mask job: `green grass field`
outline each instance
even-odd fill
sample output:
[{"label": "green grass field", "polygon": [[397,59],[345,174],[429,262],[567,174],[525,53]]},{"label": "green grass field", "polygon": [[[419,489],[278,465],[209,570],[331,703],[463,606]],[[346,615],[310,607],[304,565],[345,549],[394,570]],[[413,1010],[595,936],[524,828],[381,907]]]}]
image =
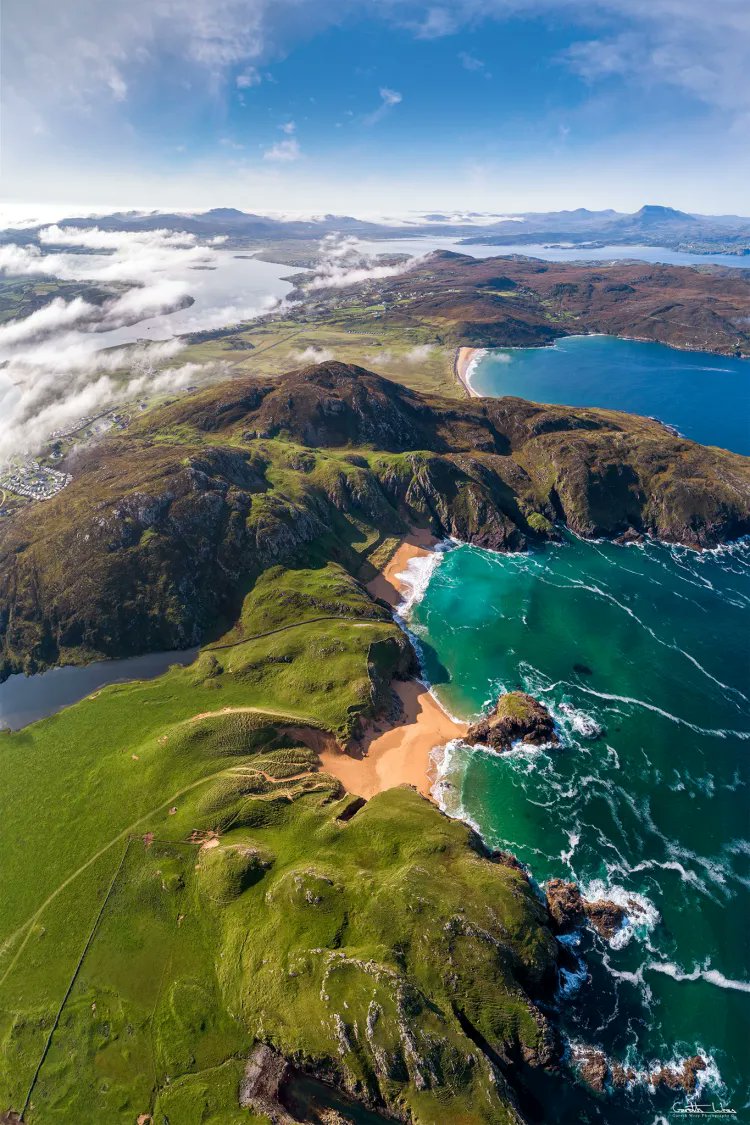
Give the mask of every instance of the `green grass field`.
[{"label": "green grass field", "polygon": [[[464,392],[453,375],[454,345],[443,339],[444,325],[419,320],[394,323],[383,315],[382,306],[364,307],[353,304],[303,321],[289,319],[244,326],[232,336],[190,345],[179,355],[180,362],[206,363],[219,361],[228,365],[231,373],[273,375],[328,358],[368,368],[416,390],[463,398]],[[237,344],[253,344],[252,350],[241,350]]]},{"label": "green grass field", "polygon": [[552,963],[551,938],[539,924],[542,912],[520,874],[481,858],[467,843],[469,833],[410,790],[395,789],[374,799],[349,820],[337,819],[350,802],[337,781],[318,771],[316,755],[300,741],[300,728],[311,724],[345,739],[360,717],[371,713],[403,654],[402,634],[344,571],[332,565],[299,571],[270,570],[249,593],[239,625],[195,661],[149,682],[111,686],[46,720],[0,738],[4,782],[0,796],[0,1105],[22,1111],[28,1123],[131,1123],[145,1113],[161,1125],[230,1124],[265,1120],[239,1107],[236,1091],[252,1044],[266,1041],[288,1057],[330,1075],[353,1095],[377,1099],[421,1122],[514,1120],[487,1064],[466,1034],[467,1020],[490,1042],[534,1048],[541,1035],[519,981],[540,980]]}]

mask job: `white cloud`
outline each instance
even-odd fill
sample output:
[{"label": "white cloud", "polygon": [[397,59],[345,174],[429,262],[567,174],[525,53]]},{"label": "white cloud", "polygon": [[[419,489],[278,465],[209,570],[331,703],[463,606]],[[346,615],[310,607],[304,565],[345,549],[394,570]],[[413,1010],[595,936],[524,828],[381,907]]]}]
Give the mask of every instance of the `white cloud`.
[{"label": "white cloud", "polygon": [[294,121],[291,120],[284,123],[280,126],[281,130],[288,135],[294,134],[296,130],[296,125]]},{"label": "white cloud", "polygon": [[393,107],[399,104],[403,100],[402,94],[387,87],[381,87],[379,93],[381,101],[378,107],[372,112],[364,117],[364,123],[369,126],[376,124],[384,118]]},{"label": "white cloud", "polygon": [[235,83],[238,89],[247,89],[259,85],[262,81],[261,76],[256,67],[252,66],[247,66],[245,70],[236,76]]},{"label": "white cloud", "polygon": [[289,162],[298,160],[302,154],[299,143],[295,137],[276,142],[268,149],[263,154],[263,159],[268,161],[279,162]]},{"label": "white cloud", "polygon": [[94,250],[122,250],[132,246],[187,247],[195,246],[197,240],[195,234],[162,229],[139,232],[103,230],[97,227],[86,228],[64,227],[54,224],[40,230],[38,235],[41,245],[74,246]]},{"label": "white cloud", "polygon": [[335,358],[335,354],[332,350],[313,345],[301,350],[295,351],[290,353],[290,358],[296,362],[306,364],[327,362]]},{"label": "white cloud", "polygon": [[46,247],[83,248],[95,252],[88,254],[65,252],[44,253],[34,243],[23,246],[12,244],[0,245],[0,273],[24,276],[54,276],[63,280],[80,281],[89,280],[147,285],[153,282],[155,274],[198,266],[210,266],[216,260],[211,248],[198,245],[195,236],[189,233],[161,230],[136,232],[108,231],[93,227],[84,229],[64,228],[54,225],[38,231],[39,242]]},{"label": "white cloud", "polygon": [[444,8],[437,8],[433,7],[428,9],[425,16],[415,29],[419,38],[431,39],[444,37],[452,34],[456,31],[460,18]]},{"label": "white cloud", "polygon": [[6,371],[0,377],[0,408],[4,421],[0,434],[0,463],[16,455],[37,452],[48,440],[51,433],[70,426],[84,416],[90,416],[144,395],[150,396],[180,391],[223,373],[219,365],[199,365],[191,363],[176,367],[159,367],[171,354],[164,345],[147,348],[133,348],[113,354],[100,354],[95,361],[89,360],[76,366],[70,363],[64,369],[27,363],[23,370],[24,380],[19,381],[19,367],[14,368],[15,383],[8,384]]},{"label": "white cloud", "polygon": [[421,261],[425,256],[411,258],[399,263],[387,265],[378,263],[378,259],[361,251],[359,241],[351,236],[327,235],[319,242],[322,259],[315,268],[311,277],[305,279],[303,287],[306,291],[333,288],[342,288],[359,283],[387,278],[405,272]]},{"label": "white cloud", "polygon": [[408,364],[419,364],[424,362],[432,354],[435,349],[435,345],[428,344],[417,345],[410,349],[403,357]]},{"label": "white cloud", "polygon": [[467,52],[463,51],[458,54],[459,60],[464,68],[465,69],[471,72],[478,72],[483,71],[485,67],[485,63],[480,59]]},{"label": "white cloud", "polygon": [[750,81],[746,64],[750,47],[750,5],[734,4],[729,0],[719,0],[716,5],[706,5],[700,13],[692,0],[687,0],[684,15],[671,21],[664,18],[669,4],[662,0],[649,11],[640,5],[632,9],[629,15],[641,17],[618,33],[575,42],[560,57],[572,70],[591,83],[614,77],[653,91],[660,84],[667,84],[709,106],[742,116],[750,112]]},{"label": "white cloud", "polygon": [[98,307],[78,297],[68,303],[60,297],[54,298],[51,302],[22,319],[11,320],[0,326],[0,360],[7,349],[77,324],[94,319],[99,313]]},{"label": "white cloud", "polygon": [[[154,363],[168,361],[181,349],[173,343],[102,352],[92,351],[92,342],[78,333],[62,333],[10,354],[0,374],[0,415],[4,422],[0,430],[0,461],[27,450],[36,451],[53,430],[69,425],[96,406],[122,401],[130,395],[124,390],[133,376],[140,387],[146,371],[154,373]],[[116,370],[124,374],[116,380],[111,377]]]},{"label": "white cloud", "polygon": [[377,371],[378,367],[386,367],[394,362],[398,364],[419,365],[425,362],[435,350],[436,345],[426,344],[424,345],[416,345],[400,355],[386,348],[367,355],[366,359]]}]

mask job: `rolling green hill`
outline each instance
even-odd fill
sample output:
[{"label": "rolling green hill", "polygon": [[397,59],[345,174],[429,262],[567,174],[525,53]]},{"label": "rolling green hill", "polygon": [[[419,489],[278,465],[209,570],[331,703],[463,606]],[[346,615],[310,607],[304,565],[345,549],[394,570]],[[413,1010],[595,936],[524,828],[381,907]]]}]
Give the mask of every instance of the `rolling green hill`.
[{"label": "rolling green hill", "polygon": [[[554,1061],[554,1037],[531,996],[545,994],[553,977],[554,948],[541,907],[522,873],[482,856],[468,829],[447,819],[411,789],[393,789],[359,808],[335,780],[319,772],[312,746],[325,730],[345,738],[360,717],[372,713],[392,676],[409,672],[411,653],[404,637],[337,566],[331,566],[295,573],[275,568],[251,592],[236,630],[186,668],[175,668],[155,681],[110,687],[53,717],[0,739],[4,781],[0,798],[0,897],[4,905],[0,940],[0,1103],[26,1112],[28,1122],[128,1122],[145,1113],[174,1125],[269,1120],[238,1106],[238,1087],[254,1043],[263,1042],[383,1115],[424,1122],[517,1120],[502,1071],[512,1078],[515,1058],[535,1067]],[[247,618],[277,631],[253,641],[243,629]],[[338,612],[321,621],[334,597]]]}]

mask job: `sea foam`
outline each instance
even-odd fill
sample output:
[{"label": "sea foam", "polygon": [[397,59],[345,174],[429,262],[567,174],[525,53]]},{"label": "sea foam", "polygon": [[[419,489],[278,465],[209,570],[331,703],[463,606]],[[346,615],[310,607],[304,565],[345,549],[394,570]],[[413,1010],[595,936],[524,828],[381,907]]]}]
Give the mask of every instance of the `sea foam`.
[{"label": "sea foam", "polygon": [[453,545],[449,542],[437,544],[435,548],[427,554],[411,558],[408,562],[404,570],[393,576],[404,588],[401,601],[396,608],[396,614],[404,620],[408,619],[413,606],[421,601],[425,594],[433,575],[440,564],[446,550]]},{"label": "sea foam", "polygon": [[730,979],[718,970],[710,968],[710,961],[706,961],[706,967],[697,966],[689,972],[671,962],[649,962],[644,968],[667,975],[678,982],[703,980],[719,988],[746,993],[750,993],[750,982]]},{"label": "sea foam", "polygon": [[633,937],[644,939],[660,920],[660,915],[654,904],[644,895],[629,890],[618,884],[607,885],[602,879],[596,879],[581,886],[582,896],[587,903],[602,900],[615,903],[625,912],[625,921],[608,942],[613,949],[620,949],[627,945]]}]

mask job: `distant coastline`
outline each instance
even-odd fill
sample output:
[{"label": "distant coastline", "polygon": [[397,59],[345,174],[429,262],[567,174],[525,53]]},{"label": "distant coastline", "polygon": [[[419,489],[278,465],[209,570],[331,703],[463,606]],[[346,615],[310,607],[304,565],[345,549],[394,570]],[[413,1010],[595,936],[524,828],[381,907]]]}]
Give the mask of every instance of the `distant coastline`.
[{"label": "distant coastline", "polygon": [[454,363],[454,369],[456,377],[465,390],[469,397],[482,397],[471,384],[471,376],[474,364],[486,349],[469,347],[459,347],[456,352]]}]

